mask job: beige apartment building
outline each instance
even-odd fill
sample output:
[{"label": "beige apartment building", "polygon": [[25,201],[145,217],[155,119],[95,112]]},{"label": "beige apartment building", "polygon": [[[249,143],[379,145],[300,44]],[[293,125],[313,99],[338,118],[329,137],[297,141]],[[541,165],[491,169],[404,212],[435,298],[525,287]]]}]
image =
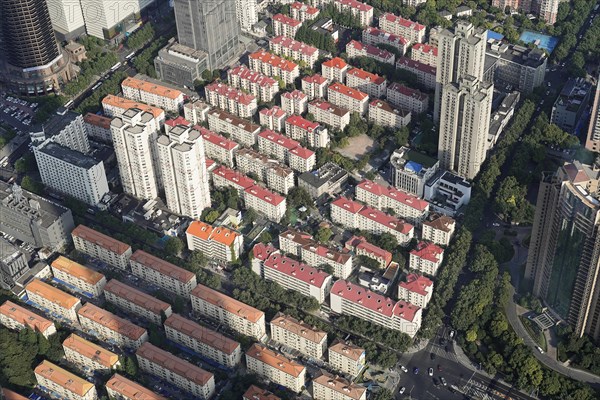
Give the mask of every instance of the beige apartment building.
[{"label": "beige apartment building", "polygon": [[25,290],[27,294],[28,299],[40,307],[58,315],[72,322],[77,322],[77,312],[82,307],[81,302],[79,299],[37,279],[35,279],[25,286]]},{"label": "beige apartment building", "polygon": [[130,380],[119,374],[114,374],[107,382],[105,386],[108,394],[115,400],[167,400],[166,398],[155,393],[135,382]]},{"label": "beige apartment building", "polygon": [[328,360],[330,365],[336,370],[350,375],[354,377],[359,375],[366,364],[366,354],[365,349],[343,341],[339,341],[328,348]]},{"label": "beige apartment building", "polygon": [[96,372],[105,373],[117,368],[120,364],[118,355],[110,351],[75,334],[72,334],[63,341],[63,348],[66,360],[84,369]]},{"label": "beige apartment building", "polygon": [[234,368],[241,360],[241,344],[219,333],[185,318],[177,314],[173,314],[164,322],[164,326],[167,338],[172,341],[181,344],[206,357],[216,362],[229,368]]},{"label": "beige apartment building", "polygon": [[214,393],[215,386],[214,375],[149,343],[145,343],[136,351],[136,355],[140,369],[150,374],[165,380],[171,383],[202,400],[209,399]]},{"label": "beige apartment building", "polygon": [[327,333],[294,318],[290,316],[279,313],[270,321],[271,339],[294,349],[310,357],[321,359],[327,348]]},{"label": "beige apartment building", "polygon": [[277,36],[269,41],[269,47],[270,51],[276,54],[291,58],[294,60],[304,62],[309,68],[313,68],[315,63],[318,59],[319,55],[319,50],[315,47],[302,42],[297,41],[292,38],[285,36]]},{"label": "beige apartment building", "polygon": [[36,367],[34,372],[38,385],[42,387],[47,391],[59,394],[62,398],[70,400],[94,400],[98,399],[96,388],[93,384],[78,376],[46,360]]},{"label": "beige apartment building", "polygon": [[336,82],[328,86],[327,92],[328,94],[328,101],[333,104],[346,109],[352,112],[356,112],[362,115],[367,114],[369,95],[359,90]]},{"label": "beige apartment building", "polygon": [[281,400],[279,397],[270,392],[265,389],[258,387],[252,384],[243,395],[242,400]]},{"label": "beige apartment building", "polygon": [[169,317],[172,313],[171,305],[165,302],[143,292],[137,289],[127,285],[113,278],[105,287],[104,293],[106,301],[120,308],[125,311],[136,315],[150,321],[155,324],[160,326],[163,322],[163,318]]},{"label": "beige apartment building", "polygon": [[131,246],[101,233],[84,225],[79,225],[71,233],[76,250],[77,250],[102,261],[110,265],[124,270],[128,269],[129,258],[132,253]]},{"label": "beige apartment building", "polygon": [[341,377],[332,375],[325,372],[323,374],[313,380],[313,399],[318,400],[366,400],[367,396],[367,388],[361,385],[355,384]]},{"label": "beige apartment building", "polygon": [[398,129],[402,127],[407,126],[410,122],[412,117],[410,111],[403,109],[394,108],[391,104],[379,99],[375,99],[369,103],[368,114],[368,120],[377,125]]},{"label": "beige apartment building", "polygon": [[311,266],[317,267],[324,264],[327,264],[333,267],[333,276],[338,278],[345,279],[352,273],[353,267],[353,257],[348,251],[339,251],[332,247],[328,247],[315,242],[301,246],[301,259]]},{"label": "beige apartment building", "polygon": [[219,292],[215,290],[199,284],[191,293],[192,310],[199,315],[207,316],[224,324],[235,331],[258,340],[262,339],[266,333],[265,322],[265,317],[263,312]]},{"label": "beige apartment building", "polygon": [[187,246],[190,251],[199,250],[208,258],[227,263],[237,260],[242,250],[243,244],[243,237],[238,233],[230,229],[221,226],[215,227],[201,221],[193,221],[186,230]]},{"label": "beige apartment building", "polygon": [[204,141],[205,153],[206,157],[224,164],[230,167],[233,167],[235,154],[240,147],[238,143],[203,127],[201,126],[196,127],[201,134]]},{"label": "beige apartment building", "polygon": [[167,111],[178,112],[183,108],[184,97],[184,93],[180,91],[139,79],[128,77],[121,84],[124,96],[135,101],[139,101],[162,109]]},{"label": "beige apartment building", "polygon": [[431,299],[434,286],[432,281],[427,277],[417,274],[409,274],[404,281],[400,282],[398,286],[398,292],[397,296],[399,300],[403,300],[422,308],[426,308],[428,303]]},{"label": "beige apartment building", "polygon": [[350,111],[344,108],[340,107],[321,99],[316,99],[308,104],[308,112],[314,116],[316,121],[327,125],[335,129],[344,130],[350,121]]},{"label": "beige apartment building", "polygon": [[0,324],[12,330],[19,330],[28,328],[41,333],[46,338],[47,338],[56,333],[56,328],[53,322],[26,309],[8,300],[0,306]]},{"label": "beige apartment building", "polygon": [[337,57],[323,63],[321,68],[323,77],[327,79],[331,82],[336,81],[341,83],[345,83],[347,71],[351,68],[342,58]]},{"label": "beige apartment building", "polygon": [[426,27],[418,23],[390,13],[385,13],[379,17],[379,27],[383,30],[390,33],[401,36],[408,40],[411,43],[422,43],[425,41]]},{"label": "beige apartment building", "polygon": [[86,303],[78,312],[80,323],[83,329],[102,340],[109,341],[119,346],[134,349],[139,348],[142,344],[148,340],[148,333],[145,329],[136,325],[105,310],[90,303]]},{"label": "beige apartment building", "polygon": [[258,135],[261,130],[260,126],[249,121],[222,110],[216,109],[212,109],[207,115],[210,130],[217,132],[228,133],[231,137],[231,139],[244,146],[252,146],[256,143]]},{"label": "beige apartment building", "polygon": [[196,275],[193,273],[152,255],[141,250],[137,250],[130,258],[130,263],[133,274],[144,280],[183,297],[187,297],[192,289],[196,286]]},{"label": "beige apartment building", "polygon": [[261,49],[249,55],[249,64],[251,69],[272,77],[277,76],[283,80],[287,84],[292,83],[299,75],[299,68],[298,64]]},{"label": "beige apartment building", "polygon": [[255,343],[246,353],[246,360],[247,370],[298,393],[301,391],[305,383],[305,375],[306,371],[305,367],[265,347]]},{"label": "beige apartment building", "polygon": [[430,241],[439,245],[448,246],[456,228],[456,223],[454,219],[445,215],[437,214],[432,214],[422,223],[422,239]]},{"label": "beige apartment building", "polygon": [[74,286],[81,291],[94,297],[99,297],[103,292],[106,283],[106,279],[104,275],[94,270],[84,266],[63,256],[59,256],[56,260],[52,262],[51,267],[52,272],[55,278]]},{"label": "beige apartment building", "polygon": [[431,242],[422,241],[417,244],[415,249],[411,250],[410,254],[409,265],[410,269],[418,271],[431,276],[437,275],[437,272],[443,261],[444,251],[442,248]]}]

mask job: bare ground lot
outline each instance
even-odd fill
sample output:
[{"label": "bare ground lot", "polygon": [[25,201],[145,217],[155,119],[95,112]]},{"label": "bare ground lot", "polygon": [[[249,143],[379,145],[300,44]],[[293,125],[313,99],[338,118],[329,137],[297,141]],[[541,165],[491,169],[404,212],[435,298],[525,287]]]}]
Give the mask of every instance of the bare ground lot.
[{"label": "bare ground lot", "polygon": [[365,134],[360,135],[349,139],[350,144],[343,148],[336,148],[335,151],[346,157],[356,160],[360,160],[364,155],[370,153],[373,149],[374,140]]}]

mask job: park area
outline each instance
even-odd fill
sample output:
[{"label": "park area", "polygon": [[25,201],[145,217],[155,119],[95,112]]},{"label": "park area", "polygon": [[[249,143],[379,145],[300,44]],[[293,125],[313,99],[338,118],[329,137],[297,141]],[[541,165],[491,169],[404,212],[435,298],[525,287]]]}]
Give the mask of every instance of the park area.
[{"label": "park area", "polygon": [[373,151],[374,149],[374,140],[365,134],[360,134],[359,136],[353,137],[350,140],[348,145],[342,148],[335,149],[335,151],[344,156],[353,160],[359,160],[365,155]]}]

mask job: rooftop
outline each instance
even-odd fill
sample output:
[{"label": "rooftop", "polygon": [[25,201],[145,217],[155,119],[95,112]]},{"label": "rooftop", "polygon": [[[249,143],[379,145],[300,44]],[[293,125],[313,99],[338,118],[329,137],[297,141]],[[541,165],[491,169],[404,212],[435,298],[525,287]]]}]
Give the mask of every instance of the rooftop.
[{"label": "rooftop", "polygon": [[109,292],[155,314],[160,314],[161,312],[166,312],[171,306],[171,305],[148,294],[125,284],[115,279],[111,279],[104,288],[104,292]]},{"label": "rooftop", "polygon": [[327,333],[302,321],[300,321],[290,316],[280,313],[278,313],[270,322],[271,326],[277,326],[288,331],[289,332],[312,342],[319,344],[326,340]]},{"label": "rooftop", "polygon": [[370,107],[375,107],[384,111],[390,113],[404,117],[410,115],[410,111],[406,109],[400,108],[396,108],[394,107],[389,103],[380,99],[373,99],[369,104]]},{"label": "rooftop", "polygon": [[132,340],[138,340],[146,333],[145,329],[136,325],[129,321],[115,315],[103,309],[88,302],[83,307],[78,310],[78,314],[80,317],[84,317],[109,329]]},{"label": "rooftop", "polygon": [[275,14],[272,18],[274,22],[275,21],[282,23],[286,25],[289,25],[294,27],[299,26],[303,23],[302,22],[290,17],[283,14]]},{"label": "rooftop", "polygon": [[246,188],[245,191],[246,194],[251,195],[261,200],[274,206],[280,205],[286,198],[276,193],[258,185],[253,185],[253,186]]},{"label": "rooftop", "polygon": [[260,130],[260,126],[252,123],[249,121],[222,110],[215,108],[208,112],[208,114],[216,117],[221,120],[226,122],[250,133]]},{"label": "rooftop", "polygon": [[444,250],[436,244],[424,241],[422,241],[417,244],[416,248],[410,251],[410,254],[423,259],[436,263],[440,262],[443,256]]},{"label": "rooftop", "polygon": [[110,126],[111,118],[103,116],[88,112],[83,118],[86,123],[105,129],[110,129]]},{"label": "rooftop", "polygon": [[44,359],[35,369],[34,372],[39,375],[49,380],[75,394],[78,396],[84,396],[91,390],[95,389],[94,384],[93,384],[78,376]]},{"label": "rooftop", "polygon": [[260,114],[277,118],[281,118],[285,116],[286,112],[278,106],[274,106],[270,108],[264,108],[259,111]]},{"label": "rooftop", "polygon": [[407,235],[415,228],[410,224],[401,219],[391,216],[382,211],[366,206],[358,213],[361,215],[379,224],[401,233]]},{"label": "rooftop", "polygon": [[290,4],[290,8],[300,10],[302,10],[309,14],[315,14],[319,12],[319,9],[300,2],[298,1],[294,1],[294,2]]},{"label": "rooftop", "polygon": [[294,52],[298,52],[307,56],[318,55],[319,50],[317,48],[302,42],[298,41],[286,36],[281,35],[276,37],[271,40],[271,45],[277,45],[285,48],[290,50]]},{"label": "rooftop", "polygon": [[362,189],[363,189],[378,196],[384,196],[397,201],[407,206],[420,211],[424,211],[428,209],[429,203],[412,194],[402,191],[391,186],[384,186],[369,180],[364,180],[356,187]]},{"label": "rooftop", "polygon": [[314,122],[307,120],[299,115],[294,114],[286,119],[286,124],[288,123],[295,126],[307,131],[312,132],[320,126],[320,124],[316,122]]},{"label": "rooftop", "polygon": [[344,197],[338,197],[336,200],[331,203],[331,207],[336,206],[354,214],[358,213],[358,212],[364,208],[364,205],[358,202],[349,199]]},{"label": "rooftop", "polygon": [[200,386],[204,386],[213,378],[213,374],[198,367],[182,359],[177,357],[170,353],[155,346],[148,342],[146,342],[136,350],[136,356],[144,358],[157,365],[172,372],[172,373],[180,376],[188,381]]},{"label": "rooftop", "polygon": [[0,393],[0,397],[4,400],[28,400],[28,398],[24,396],[18,394],[12,391],[5,388],[2,388]]},{"label": "rooftop", "polygon": [[231,354],[240,347],[240,343],[208,328],[198,324],[177,314],[173,314],[164,321],[165,328],[168,327],[180,332],[185,335],[190,337],[215,349],[229,355]]},{"label": "rooftop", "polygon": [[280,251],[271,244],[258,243],[256,244],[255,244],[252,250],[253,257],[259,260],[264,261],[273,253]]},{"label": "rooftop", "polygon": [[369,56],[370,56],[386,60],[392,60],[395,56],[394,54],[386,50],[382,49],[378,47],[363,43],[355,40],[351,40],[347,45],[346,48],[352,48],[358,51],[364,51]]},{"label": "rooftop", "polygon": [[362,80],[366,80],[375,84],[380,85],[386,82],[385,78],[376,74],[371,73],[359,68],[353,68],[348,71],[347,76],[353,76],[358,78]]},{"label": "rooftop", "polygon": [[437,214],[431,214],[422,224],[427,225],[435,229],[441,230],[445,232],[450,232],[454,228],[455,224],[455,220],[445,215]]},{"label": "rooftop", "polygon": [[283,58],[261,49],[261,50],[250,54],[249,57],[250,60],[258,60],[264,63],[270,64],[272,66],[280,69],[284,71],[291,72],[298,68],[297,64],[291,61],[287,60]]},{"label": "rooftop", "polygon": [[333,114],[339,117],[343,117],[349,113],[349,111],[343,108],[339,107],[324,100],[314,99],[309,105],[316,107],[331,114]]},{"label": "rooftop", "polygon": [[306,99],[307,95],[301,91],[297,89],[289,92],[283,92],[281,95],[282,98],[285,98],[291,100],[302,99]]},{"label": "rooftop", "polygon": [[431,66],[415,60],[405,57],[399,57],[396,62],[396,68],[404,67],[410,69],[414,69],[419,71],[425,73],[436,76],[436,67]]},{"label": "rooftop", "polygon": [[182,268],[143,251],[144,250],[138,250],[133,253],[130,259],[131,262],[136,262],[154,270],[161,274],[177,280],[185,284],[194,279],[195,274]]},{"label": "rooftop", "polygon": [[337,92],[348,97],[350,97],[358,101],[362,101],[368,99],[368,95],[361,91],[336,82],[328,86],[328,92],[333,91]]},{"label": "rooftop", "polygon": [[345,6],[347,6],[358,10],[362,12],[366,12],[370,11],[374,8],[373,7],[367,4],[360,2],[356,0],[336,0],[336,1]]},{"label": "rooftop", "polygon": [[353,383],[349,381],[338,376],[334,376],[327,373],[323,373],[323,374],[313,380],[313,384],[321,385],[332,389],[342,395],[344,399],[360,400],[364,396],[367,389],[366,387]]},{"label": "rooftop", "polygon": [[285,256],[279,253],[272,253],[263,264],[265,268],[273,269],[317,288],[323,288],[328,279],[330,279],[330,275],[323,271]]},{"label": "rooftop", "polygon": [[413,45],[412,50],[413,51],[417,51],[422,53],[431,54],[435,57],[437,57],[438,53],[438,51],[437,47],[426,44],[421,43],[417,43]]},{"label": "rooftop", "polygon": [[405,46],[409,44],[408,40],[402,36],[393,34],[385,31],[376,27],[368,27],[363,31],[363,35],[374,36],[382,39],[389,43],[393,43],[398,44],[402,46]]},{"label": "rooftop", "polygon": [[109,94],[102,99],[102,104],[105,105],[119,108],[125,110],[132,109],[132,108],[141,110],[152,114],[154,118],[159,118],[164,117],[164,110],[157,107],[150,106],[146,104],[127,99]]},{"label": "rooftop", "polygon": [[336,353],[341,354],[350,359],[357,361],[365,354],[365,349],[355,345],[342,341],[338,341],[338,342],[329,347],[329,351],[332,351]]},{"label": "rooftop", "polygon": [[109,369],[114,367],[119,361],[119,356],[116,354],[75,334],[72,334],[63,341],[63,346],[76,352],[86,358],[90,359],[99,364]]},{"label": "rooftop", "polygon": [[302,77],[302,81],[313,84],[316,84],[321,85],[327,82],[328,80],[321,75],[319,74],[315,74],[311,75]]},{"label": "rooftop", "polygon": [[341,70],[342,69],[348,68],[349,66],[342,58],[336,57],[325,62],[321,65],[330,68],[337,69]]},{"label": "rooftop", "polygon": [[241,79],[251,82],[263,87],[278,85],[278,82],[274,78],[264,75],[259,72],[250,69],[243,64],[232,68],[227,71],[228,76],[237,76]]},{"label": "rooftop", "polygon": [[316,254],[321,257],[326,258],[331,261],[336,263],[343,264],[349,261],[352,257],[347,250],[338,251],[334,248],[329,247],[321,245],[315,242],[301,246],[303,249],[311,252]]},{"label": "rooftop", "polygon": [[305,367],[287,358],[282,355],[256,343],[246,352],[246,356],[259,360],[266,364],[291,376],[297,377],[305,371]]},{"label": "rooftop", "polygon": [[40,144],[35,150],[77,167],[85,169],[89,169],[95,166],[101,162],[88,155],[61,145],[49,139]]},{"label": "rooftop", "polygon": [[203,138],[205,140],[228,151],[231,151],[240,146],[236,142],[214,132],[200,125],[197,125],[193,128],[198,131],[199,131]]},{"label": "rooftop", "polygon": [[194,236],[206,241],[207,240],[215,241],[224,245],[230,246],[234,243],[236,238],[240,236],[237,232],[222,226],[216,227],[200,221],[192,221],[188,227],[186,233]]},{"label": "rooftop", "polygon": [[222,165],[220,165],[212,171],[213,175],[219,176],[223,178],[244,189],[248,188],[256,184],[256,182],[250,178],[240,172],[227,167]]},{"label": "rooftop", "polygon": [[171,89],[165,86],[157,85],[150,82],[145,81],[130,77],[128,77],[122,82],[121,87],[128,87],[160,96],[168,98],[174,100],[178,98],[184,96],[182,92],[177,90]]},{"label": "rooftop", "polygon": [[390,13],[384,13],[380,18],[396,24],[406,28],[421,32],[421,31],[425,31],[426,27],[418,23]]},{"label": "rooftop", "polygon": [[228,99],[237,103],[248,105],[256,101],[256,97],[254,95],[245,93],[241,90],[220,82],[216,82],[205,86],[204,89],[208,98],[211,92],[213,92],[220,96],[226,97]]},{"label": "rooftop", "polygon": [[137,383],[128,379],[121,375],[115,374],[110,378],[106,384],[106,387],[124,396],[128,399],[143,400],[167,400],[166,398],[154,393],[148,389]]},{"label": "rooftop", "polygon": [[281,399],[265,389],[252,385],[248,389],[243,396],[243,400],[281,400]]},{"label": "rooftop", "polygon": [[358,250],[362,250],[378,258],[384,259],[389,264],[392,260],[392,254],[388,251],[381,248],[370,243],[363,237],[354,236],[346,242],[346,247],[353,247]]},{"label": "rooftop", "polygon": [[38,279],[33,279],[30,283],[25,286],[26,291],[34,293],[37,295],[42,297],[48,301],[66,309],[72,309],[75,305],[80,304],[80,300],[73,296]]},{"label": "rooftop", "polygon": [[84,225],[78,225],[71,233],[73,237],[78,237],[86,241],[110,251],[119,255],[122,255],[126,252],[131,250],[131,246],[97,231]]},{"label": "rooftop", "polygon": [[387,87],[387,91],[390,92],[390,91],[399,93],[405,96],[411,97],[417,100],[426,102],[428,99],[428,95],[422,92],[417,89],[411,88],[396,82],[394,82]]},{"label": "rooftop", "polygon": [[104,278],[104,275],[94,270],[84,266],[63,256],[60,256],[55,260],[51,263],[52,269],[57,269],[70,275],[91,285],[95,285]]},{"label": "rooftop", "polygon": [[27,309],[8,300],[0,306],[0,314],[1,314],[15,321],[20,324],[27,326],[35,331],[44,332],[55,323]]},{"label": "rooftop", "polygon": [[199,284],[191,291],[191,295],[201,299],[211,304],[227,311],[251,322],[255,323],[264,318],[264,313],[257,309],[230,297],[213,289],[207,287],[203,285]]}]

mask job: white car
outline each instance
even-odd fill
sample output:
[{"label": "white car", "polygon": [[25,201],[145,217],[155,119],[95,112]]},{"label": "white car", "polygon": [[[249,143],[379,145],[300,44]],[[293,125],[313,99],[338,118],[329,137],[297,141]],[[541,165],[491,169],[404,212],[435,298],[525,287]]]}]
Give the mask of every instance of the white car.
[{"label": "white car", "polygon": [[408,370],[405,366],[401,365],[400,368],[404,373],[408,373]]},{"label": "white car", "polygon": [[433,376],[433,368],[430,367],[428,370],[428,374],[429,376]]},{"label": "white car", "polygon": [[405,387],[401,387],[399,391],[399,394],[403,394],[404,393],[406,389]]},{"label": "white car", "polygon": [[539,352],[540,354],[544,354],[544,352],[540,346],[536,346],[536,348]]}]

